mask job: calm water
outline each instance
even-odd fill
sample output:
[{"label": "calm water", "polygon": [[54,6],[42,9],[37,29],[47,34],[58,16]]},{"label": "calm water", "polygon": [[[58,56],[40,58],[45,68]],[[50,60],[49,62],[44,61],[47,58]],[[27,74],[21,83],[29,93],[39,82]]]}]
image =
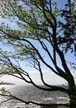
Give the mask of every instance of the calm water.
[{"label": "calm water", "polygon": [[[12,85],[14,86],[9,85],[11,86],[7,86],[6,85],[5,90],[7,90],[11,91],[11,93],[20,98],[26,101],[33,100],[33,101],[50,103],[68,103],[69,101],[69,100],[66,94],[59,92],[48,92],[40,90],[30,85],[29,87],[28,85],[26,86],[21,85],[23,86],[16,86]],[[41,107],[35,105],[29,104],[31,105],[25,105],[25,104],[20,102],[16,100],[11,100],[7,102],[2,104],[0,107],[1,108],[39,108]],[[4,99],[4,100],[7,98],[5,98],[0,97],[0,101],[2,101]],[[63,107],[65,106],[61,107],[62,106],[56,108],[69,108],[67,107]]]}]

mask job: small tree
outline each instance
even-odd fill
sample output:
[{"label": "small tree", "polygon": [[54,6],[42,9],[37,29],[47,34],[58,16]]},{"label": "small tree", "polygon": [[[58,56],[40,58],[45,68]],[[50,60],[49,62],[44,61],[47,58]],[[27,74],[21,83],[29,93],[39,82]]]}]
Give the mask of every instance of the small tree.
[{"label": "small tree", "polygon": [[[64,3],[62,0],[63,5],[63,9],[56,5],[59,3],[51,0],[10,0],[3,0],[5,1],[1,1],[1,7],[3,12],[0,16],[11,18],[9,19],[16,23],[19,28],[17,30],[16,28],[12,29],[11,27],[3,25],[1,25],[0,31],[0,35],[1,43],[3,43],[9,46],[12,46],[11,51],[12,52],[9,52],[7,47],[7,51],[3,51],[3,49],[1,49],[0,59],[1,61],[1,65],[2,63],[5,67],[2,72],[3,73],[10,74],[23,80],[28,83],[32,84],[36,87],[43,90],[52,91],[59,91],[64,92],[68,94],[70,99],[70,105],[76,106],[76,89],[75,82],[74,78],[72,74],[72,71],[69,66],[66,57],[66,53],[75,56],[76,48],[76,35],[75,31],[76,27],[75,18],[76,17],[75,12],[76,10],[75,5],[75,1],[73,0],[66,0]],[[43,65],[47,67],[50,71],[54,72],[57,76],[59,76],[67,81],[68,85],[68,88],[66,88],[58,86],[53,86],[46,83],[44,79],[43,74],[44,74],[42,70]],[[31,61],[34,68],[40,72],[41,80],[44,85],[44,87],[42,87],[38,85],[34,82],[33,81],[30,76],[29,73],[22,69],[19,64],[19,60],[20,61],[26,62],[30,60]],[[61,65],[58,63],[58,59],[60,61]],[[45,59],[48,58],[47,60]]]}]

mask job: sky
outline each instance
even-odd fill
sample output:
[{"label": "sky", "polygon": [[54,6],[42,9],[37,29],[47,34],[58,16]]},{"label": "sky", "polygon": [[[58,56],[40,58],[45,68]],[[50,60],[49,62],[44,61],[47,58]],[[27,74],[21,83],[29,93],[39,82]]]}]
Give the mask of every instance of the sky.
[{"label": "sky", "polygon": [[[44,69],[43,70],[44,74],[44,78],[46,82],[53,85],[57,85],[66,84],[67,82],[63,79],[57,76],[52,72],[48,72],[50,71],[46,69],[46,68]],[[33,80],[34,78],[34,80],[37,84],[41,84],[40,77],[39,73],[37,72],[35,71],[37,70],[30,70],[30,68],[29,67],[25,67],[25,65],[23,64],[21,64],[24,69],[28,68],[26,69],[28,70],[30,75],[32,78]],[[2,76],[2,77],[0,80],[1,81],[14,83],[13,82],[16,84],[23,84],[21,85],[27,84],[25,82],[11,76],[4,75],[6,76]],[[17,28],[17,25],[16,24],[9,21],[9,19],[4,19],[0,18],[0,23],[4,23],[9,24],[10,22],[10,26],[13,28]],[[59,4],[59,7],[62,8],[63,7],[62,0],[57,0]],[[5,50],[9,48],[4,47],[3,49]],[[67,0],[64,0],[64,4],[65,2]],[[71,59],[69,56],[68,58],[71,60]],[[37,44],[36,43],[36,45],[37,45]],[[48,59],[47,58],[47,60],[48,60]],[[59,63],[60,63],[60,62],[59,61]],[[49,76],[50,76],[50,77],[49,78]]]},{"label": "sky", "polygon": [[[51,85],[58,85],[67,84],[67,82],[63,79],[57,76],[52,72],[51,73],[47,72],[46,71],[45,69],[44,74],[44,78],[46,82],[47,83]],[[18,85],[25,85],[23,84],[28,85],[28,83],[26,83],[23,81],[19,79],[12,76],[4,75],[6,76],[2,76],[2,79],[1,77],[0,81],[8,82]],[[40,74],[39,76],[38,72],[34,71],[30,71],[30,75],[34,82],[39,85],[40,84],[42,84],[40,78]]]}]

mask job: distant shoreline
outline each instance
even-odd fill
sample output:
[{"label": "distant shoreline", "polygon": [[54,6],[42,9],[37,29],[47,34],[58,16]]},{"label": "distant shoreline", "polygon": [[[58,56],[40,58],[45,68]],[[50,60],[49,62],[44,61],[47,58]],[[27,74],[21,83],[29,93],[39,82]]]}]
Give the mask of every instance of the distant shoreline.
[{"label": "distant shoreline", "polygon": [[2,82],[0,82],[0,85],[16,85],[14,83]]}]

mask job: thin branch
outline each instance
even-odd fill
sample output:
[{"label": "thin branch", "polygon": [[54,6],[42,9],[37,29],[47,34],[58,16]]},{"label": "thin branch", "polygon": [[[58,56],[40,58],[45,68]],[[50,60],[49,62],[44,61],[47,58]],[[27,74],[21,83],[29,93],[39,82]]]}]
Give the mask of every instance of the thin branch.
[{"label": "thin branch", "polygon": [[12,99],[14,98],[10,97],[9,99],[4,100],[0,102],[0,106],[1,105],[11,100]]},{"label": "thin branch", "polygon": [[50,10],[51,14],[52,12],[52,2],[53,1],[49,0]]},{"label": "thin branch", "polygon": [[[11,7],[12,7],[13,10],[20,21],[22,21],[27,24],[34,29],[45,31],[48,33],[48,30],[46,29],[41,28],[43,27],[39,27],[39,24],[35,23],[37,24],[33,25],[32,22],[28,22],[28,21],[24,19],[26,18],[21,17],[23,16],[18,15],[15,9],[11,3],[12,2],[9,2]],[[38,26],[35,26],[36,25]]]},{"label": "thin branch", "polygon": [[34,57],[35,61],[36,60],[38,68],[36,66],[35,68],[39,71],[42,83],[46,86],[49,87],[51,86],[45,82],[44,79],[43,74],[40,63],[38,59]]},{"label": "thin branch", "polygon": [[22,80],[22,78],[14,74],[10,73],[5,73],[5,71],[1,73],[0,71],[0,75],[10,75]]}]

